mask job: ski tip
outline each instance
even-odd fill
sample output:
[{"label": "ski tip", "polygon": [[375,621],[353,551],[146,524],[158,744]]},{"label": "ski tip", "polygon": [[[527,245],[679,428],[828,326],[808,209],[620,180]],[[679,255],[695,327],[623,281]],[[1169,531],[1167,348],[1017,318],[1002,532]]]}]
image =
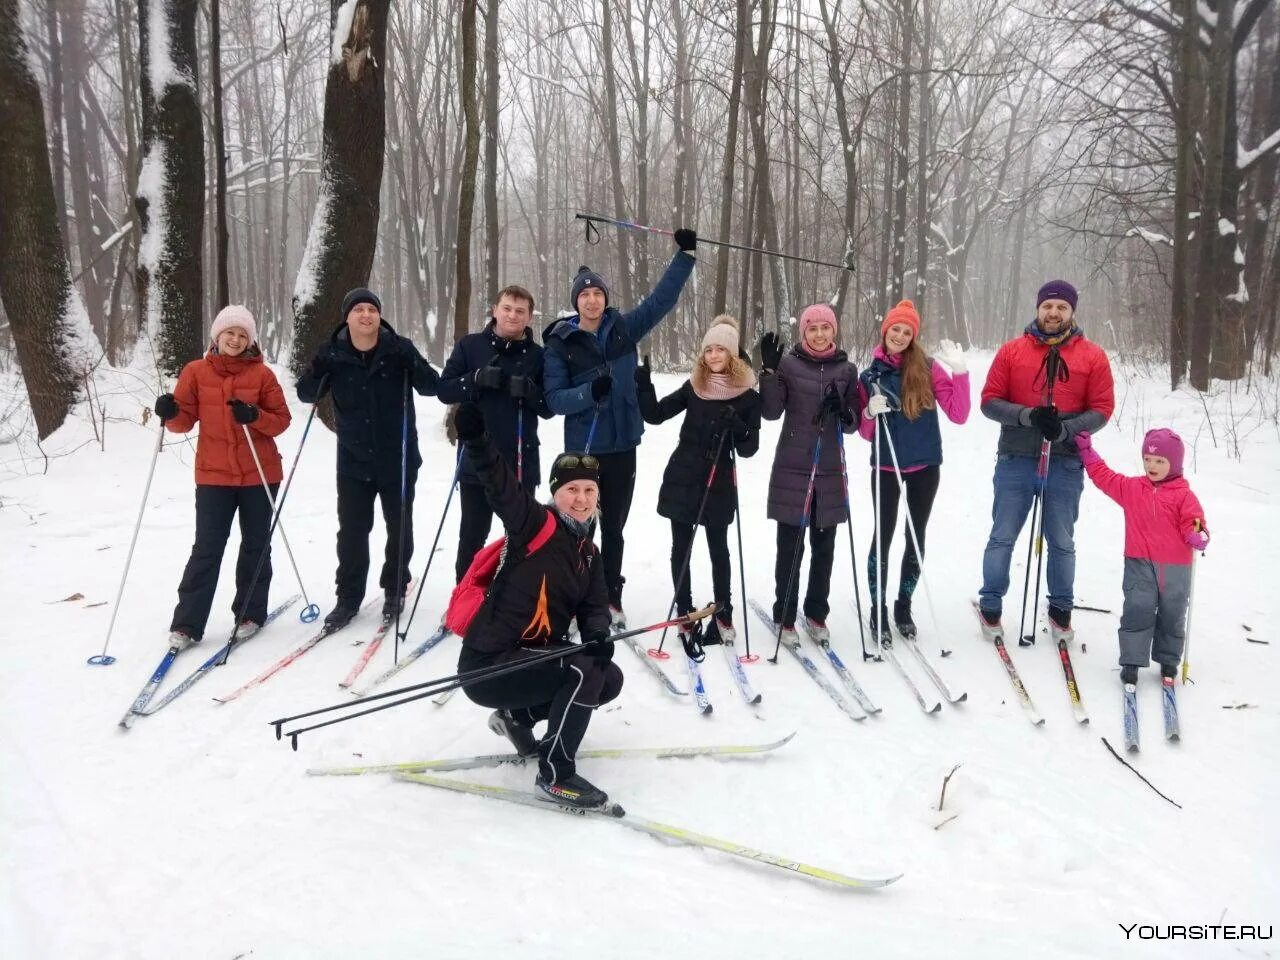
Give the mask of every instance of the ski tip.
[{"label": "ski tip", "polygon": [[1090,724],[1090,718],[1086,716],[1078,718],[1078,723],[1082,726],[1086,726]]},{"label": "ski tip", "polygon": [[928,714],[933,715],[939,713],[941,710],[941,706],[942,706],[940,701],[935,701],[934,705],[929,709],[927,711]]},{"label": "ski tip", "polygon": [[954,704],[962,703],[967,701],[968,697],[967,691],[961,693],[956,697],[949,701]]},{"label": "ski tip", "polygon": [[754,698],[749,701],[750,705],[754,706],[759,705],[762,701],[762,694],[757,693]]}]

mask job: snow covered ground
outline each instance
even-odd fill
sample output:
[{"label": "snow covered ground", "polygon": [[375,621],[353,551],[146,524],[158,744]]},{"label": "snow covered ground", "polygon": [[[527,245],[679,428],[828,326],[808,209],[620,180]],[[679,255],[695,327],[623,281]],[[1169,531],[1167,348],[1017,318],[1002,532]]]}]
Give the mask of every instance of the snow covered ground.
[{"label": "snow covered ground", "polygon": [[[0,445],[0,610],[5,611],[0,681],[0,956],[12,958],[612,957],[1271,957],[1277,941],[1143,941],[1121,925],[1273,925],[1280,921],[1280,785],[1275,572],[1280,561],[1276,495],[1280,466],[1274,391],[1201,398],[1119,370],[1117,416],[1095,443],[1113,467],[1137,471],[1137,442],[1148,425],[1173,425],[1188,441],[1187,473],[1206,509],[1214,540],[1199,569],[1191,649],[1195,685],[1180,689],[1184,738],[1177,746],[1162,742],[1156,680],[1142,677],[1143,751],[1133,763],[1182,809],[1165,802],[1110,756],[1098,738],[1121,743],[1116,641],[1123,524],[1118,508],[1087,484],[1078,534],[1077,601],[1116,613],[1078,613],[1075,667],[1092,725],[1073,723],[1055,651],[1046,643],[1012,653],[1047,724],[1034,729],[1023,716],[994,652],[977,638],[971,611],[988,524],[996,427],[977,414],[965,428],[944,425],[946,465],[929,535],[929,575],[941,636],[922,597],[916,608],[925,648],[967,703],[924,716],[888,664],[860,664],[846,533],[840,531],[833,594],[835,644],[884,713],[855,726],[788,660],[748,668],[765,702],[754,712],[739,700],[716,650],[704,668],[716,711],[708,719],[665,695],[624,648],[617,653],[628,679],[622,698],[595,718],[586,746],[764,742],[798,730],[791,745],[758,760],[584,761],[583,771],[634,812],[851,874],[905,873],[895,886],[854,894],[710,852],[669,846],[616,827],[379,778],[309,778],[306,767],[491,753],[505,746],[484,727],[485,712],[459,695],[441,708],[427,700],[303,736],[296,754],[274,739],[267,720],[340,700],[338,686],[374,625],[368,615],[235,704],[212,703],[307,637],[313,629],[287,616],[163,712],[125,733],[115,724],[164,652],[167,622],[193,531],[192,446],[173,437],[161,457],[111,649],[114,667],[85,665],[101,647],[156,431],[135,422],[151,395],[144,382],[106,373],[109,414],[135,421],[108,424],[104,454],[83,414],[50,439],[47,476],[29,443]],[[669,603],[668,527],[654,512],[658,483],[679,423],[648,430],[628,533],[627,608],[633,624],[661,619]],[[286,527],[312,598],[328,609],[334,564],[334,436],[313,429],[286,511]],[[762,508],[777,424],[766,425],[761,454],[741,467],[749,591],[768,602],[775,533]],[[421,570],[448,488],[453,458],[441,432],[442,405],[418,400],[425,467],[418,485],[415,570]],[[450,587],[458,508],[454,504],[412,635],[417,640],[437,620]],[[849,443],[860,576],[871,531],[866,443]],[[401,675],[407,684],[454,672],[454,638]],[[229,560],[204,649],[231,628]],[[531,770],[470,771],[470,778],[526,789]],[[297,589],[277,537],[274,599]],[[307,413],[300,404],[280,449],[290,463]],[[702,545],[695,554],[695,599],[711,598]],[[1023,574],[1019,547],[1006,619],[1016,616]],[[543,426],[547,456],[559,449],[560,425]],[[203,658],[188,652],[172,673],[181,678]],[[937,808],[942,779],[957,763],[942,813]],[[751,623],[753,648],[766,654],[763,630]],[[989,356],[974,360],[976,394]],[[370,672],[390,663],[385,647]]]}]

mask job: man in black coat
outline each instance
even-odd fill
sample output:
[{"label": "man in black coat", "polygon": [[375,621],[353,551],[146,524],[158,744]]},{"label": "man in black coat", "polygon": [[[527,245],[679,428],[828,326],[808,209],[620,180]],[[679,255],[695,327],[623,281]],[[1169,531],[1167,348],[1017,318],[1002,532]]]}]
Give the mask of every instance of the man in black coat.
[{"label": "man in black coat", "polygon": [[[421,464],[410,387],[425,396],[434,395],[439,376],[409,339],[398,335],[382,317],[379,297],[364,287],[347,292],[343,304],[344,321],[316,351],[308,371],[296,382],[299,399],[310,404],[332,393],[337,436],[338,566],[336,577],[337,604],[324,621],[331,630],[345,626],[357,613],[366,591],[369,562],[368,536],[372,529],[374,499],[380,499],[387,535],[384,561],[379,582],[385,594],[383,618],[393,618],[402,606],[413,549],[412,507],[418,468]],[[401,530],[402,445],[407,431],[404,471],[405,523]]]},{"label": "man in black coat", "polygon": [[[535,299],[525,288],[514,285],[501,289],[491,311],[491,319],[482,331],[459,339],[441,374],[437,395],[443,403],[475,402],[483,412],[487,433],[525,492],[533,493],[540,481],[538,418],[552,416],[544,401],[542,385],[542,347],[534,342],[530,329]],[[458,475],[461,517],[455,575],[460,582],[474,556],[487,541],[494,515],[476,471],[463,448]]]}]

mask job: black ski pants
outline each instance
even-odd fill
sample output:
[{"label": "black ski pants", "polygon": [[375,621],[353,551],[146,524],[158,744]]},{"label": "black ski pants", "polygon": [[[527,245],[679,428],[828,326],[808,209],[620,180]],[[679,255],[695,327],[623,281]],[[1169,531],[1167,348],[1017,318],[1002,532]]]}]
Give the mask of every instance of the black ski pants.
[{"label": "black ski pants", "polygon": [[[694,609],[692,598],[690,570],[692,547],[698,527],[672,520],[672,545],[670,561],[677,613],[684,614]],[[709,525],[702,528],[705,532],[712,567],[713,599],[721,606],[717,616],[730,618],[732,614],[731,596],[732,570],[727,525]]]},{"label": "black ski pants", "polygon": [[482,485],[460,481],[458,487],[461,513],[457,555],[455,563],[455,582],[460,582],[476,554],[487,542],[492,524],[493,512]]},{"label": "black ski pants", "polygon": [[[215,594],[223,555],[233,520],[238,512],[241,541],[236,567],[236,592],[232,605],[233,616],[262,624],[267,616],[268,594],[272,573],[268,536],[272,512],[269,501],[261,485],[237,487],[231,486],[197,485],[195,492],[196,520],[195,540],[178,589],[178,603],[173,614],[170,630],[180,630],[197,640],[203,637]],[[257,581],[249,594],[251,579],[260,557],[266,552]],[[279,484],[270,486],[274,498]]]},{"label": "black ski pants", "polygon": [[[573,776],[576,772],[575,757],[595,709],[618,698],[623,684],[622,670],[610,661],[595,658],[588,653],[572,653],[558,659],[534,665],[494,679],[472,684],[463,688],[468,698],[480,706],[510,710],[516,721],[531,727],[545,719],[549,724],[539,744],[539,771],[551,783]],[[459,672],[511,664],[534,657],[548,649],[517,648],[495,656],[477,653],[464,645],[459,660]]]},{"label": "black ski pants", "polygon": [[636,448],[626,451],[596,455],[600,463],[599,497],[602,560],[610,604],[621,609],[624,580],[622,573],[623,556],[625,547],[624,530],[633,498],[636,472]]},{"label": "black ski pants", "polygon": [[[337,537],[338,566],[336,576],[336,594],[340,605],[358,607],[365,596],[370,559],[368,540],[374,521],[374,499],[380,500],[387,536],[379,584],[383,591],[394,593],[397,582],[401,519],[399,477],[388,481],[364,480],[338,474],[337,499],[339,527]],[[414,549],[412,516],[416,471],[408,474],[404,537],[404,554],[399,563],[399,583],[403,586],[409,583],[409,565]]]},{"label": "black ski pants", "polygon": [[[870,481],[874,513],[878,509],[878,521],[883,552],[880,564],[876,564],[876,544],[873,536],[867,560],[868,586],[873,606],[878,598],[879,583],[884,582],[884,600],[887,607],[888,589],[887,585],[890,548],[896,526],[901,496],[897,475],[892,471],[880,471],[880,489],[882,500],[878,505],[876,475],[873,469]],[[932,465],[922,469],[901,474],[906,490],[907,507],[921,550],[925,549],[926,530],[940,479],[940,466]],[[909,531],[903,530],[906,541],[901,564],[898,597],[899,601],[909,602],[918,583],[922,564]]]},{"label": "black ski pants", "polygon": [[[777,530],[775,569],[775,599],[772,612],[774,621],[794,626],[798,606],[800,571],[804,550],[802,527],[779,522]],[[829,613],[829,595],[837,525],[819,529],[815,524],[817,505],[815,496],[812,503],[808,529],[811,554],[804,610],[806,616],[824,623]],[[792,588],[787,596],[788,582]]]}]

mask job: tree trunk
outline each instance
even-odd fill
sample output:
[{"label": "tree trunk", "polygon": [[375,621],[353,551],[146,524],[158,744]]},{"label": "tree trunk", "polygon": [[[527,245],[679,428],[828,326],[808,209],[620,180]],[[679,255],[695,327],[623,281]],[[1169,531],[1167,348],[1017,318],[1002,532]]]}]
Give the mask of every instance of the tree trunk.
[{"label": "tree trunk", "polygon": [[49,53],[49,63],[47,87],[50,105],[50,152],[54,194],[58,225],[65,246],[67,239],[66,221],[65,152],[63,133],[64,114],[62,92],[63,69],[56,0],[45,0],[45,23]]},{"label": "tree trunk", "polygon": [[857,158],[860,136],[855,138],[851,126],[843,76],[843,58],[841,45],[836,26],[839,2],[829,14],[826,0],[819,0],[819,9],[823,22],[827,43],[828,78],[834,97],[837,121],[839,129],[845,179],[843,218],[844,258],[847,268],[841,272],[834,310],[838,318],[843,318],[851,274],[854,268],[854,237],[856,233],[858,179]]},{"label": "tree trunk", "polygon": [[[214,142],[215,216],[214,230],[215,264],[215,304],[219,310],[229,303],[228,259],[229,239],[227,223],[226,190],[226,145],[223,114],[223,96],[221,76],[221,41],[220,0],[210,0],[210,80],[212,99],[212,122]],[[266,174],[269,182],[271,169],[268,163]]]},{"label": "tree trunk", "polygon": [[[342,45],[336,50],[323,47],[328,60],[324,108],[320,185],[293,297],[295,318],[291,367],[296,375],[304,372],[315,349],[341,320],[341,300],[348,290],[368,283],[375,253],[385,142],[386,31],[389,0],[357,0],[347,30],[337,35]],[[342,0],[330,0],[330,30],[333,34]]]},{"label": "tree trunk", "polygon": [[[768,140],[765,129],[768,61],[776,24],[777,4],[772,0],[762,0],[760,35],[755,50],[747,52],[747,60],[744,66],[744,99],[750,126],[755,163],[757,232],[771,251],[780,251],[779,234],[770,174]],[[769,268],[774,294],[774,313],[780,323],[794,309],[779,258],[769,257]],[[757,309],[763,312],[763,300],[760,296]]]},{"label": "tree trunk", "polygon": [[[143,159],[135,201],[142,230],[138,266],[139,299],[162,373],[174,377],[185,363],[202,355],[204,346],[202,244],[205,188],[203,133],[197,90],[196,0],[138,0],[142,60],[141,89],[143,128]],[[162,26],[161,36],[152,36],[152,23]],[[152,4],[159,4],[160,15],[152,19]]]},{"label": "tree trunk", "polygon": [[[619,132],[616,73],[613,58],[614,49],[612,0],[601,0],[601,57],[603,68],[605,92],[605,145],[608,155],[610,183],[612,189],[614,217],[620,220],[629,220],[621,171],[621,149]],[[618,262],[618,276],[616,281],[621,304],[630,305],[634,303],[629,252],[629,239],[626,229],[616,231]]]},{"label": "tree trunk", "polygon": [[[736,0],[734,55],[728,105],[727,130],[721,168],[721,192],[718,237],[721,242],[729,242],[732,232],[733,190],[745,51],[751,39],[751,17],[749,0]],[[717,252],[716,275],[712,311],[717,314],[725,312],[727,305],[730,250],[726,247],[720,247]]]},{"label": "tree trunk", "polygon": [[66,249],[62,239],[51,174],[44,113],[39,88],[30,67],[29,52],[22,33],[17,0],[0,0],[0,126],[5,136],[5,162],[0,164],[0,297],[9,322],[39,438],[46,438],[64,422],[89,364],[87,319],[72,285]]},{"label": "tree trunk", "polygon": [[484,197],[487,237],[486,258],[487,304],[496,303],[499,281],[499,243],[500,233],[497,194],[497,183],[499,120],[499,0],[487,0],[485,15],[485,41],[484,45],[485,91],[484,99],[485,115],[485,166]]},{"label": "tree trunk", "polygon": [[920,0],[922,15],[922,32],[919,39],[920,65],[917,128],[917,155],[915,216],[916,220],[916,277],[914,301],[919,315],[926,316],[926,300],[930,222],[928,157],[930,138],[931,104],[931,77],[933,26],[931,0]]},{"label": "tree trunk", "polygon": [[1175,389],[1186,375],[1190,349],[1191,320],[1196,288],[1190,237],[1192,222],[1188,216],[1194,199],[1195,157],[1194,111],[1192,103],[1193,91],[1197,85],[1198,57],[1195,28],[1195,0],[1176,0],[1176,11],[1183,26],[1174,44],[1176,121],[1176,146],[1173,233],[1173,260],[1171,290],[1169,373],[1171,389]]},{"label": "tree trunk", "polygon": [[900,47],[901,56],[899,68],[902,72],[897,82],[897,131],[895,141],[892,232],[892,263],[890,279],[891,300],[895,302],[903,298],[905,291],[905,259],[907,228],[907,190],[909,167],[911,105],[911,78],[909,74],[914,31],[912,0],[900,0],[899,18],[900,24]]},{"label": "tree trunk", "polygon": [[476,26],[477,0],[463,0],[461,24],[462,57],[459,94],[465,127],[465,144],[457,222],[455,274],[456,278],[453,332],[455,342],[469,332],[469,316],[471,293],[470,251],[475,192],[475,183],[479,149],[479,112],[476,100]]}]

